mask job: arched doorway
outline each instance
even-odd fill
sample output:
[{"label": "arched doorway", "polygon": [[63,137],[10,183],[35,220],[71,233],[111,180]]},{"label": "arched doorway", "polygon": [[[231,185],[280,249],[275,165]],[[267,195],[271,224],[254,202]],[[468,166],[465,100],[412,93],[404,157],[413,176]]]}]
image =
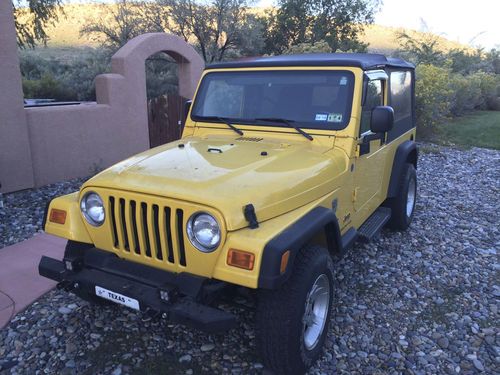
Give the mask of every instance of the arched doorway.
[{"label": "arched doorway", "polygon": [[185,121],[185,104],[189,99],[184,97],[179,94],[178,80],[178,69],[177,62],[165,52],[160,52],[151,56],[147,59],[145,64],[146,72],[146,82],[148,117],[148,122],[150,146],[152,148],[181,138],[183,128]]},{"label": "arched doorway", "polygon": [[[184,111],[185,101],[192,98],[204,66],[204,62],[200,55],[191,46],[178,36],[164,33],[150,33],[141,35],[131,40],[114,55],[112,61],[113,68],[122,73],[134,88],[134,95],[138,98],[142,97],[147,108],[150,147],[154,147],[179,138],[181,134],[184,121]],[[150,84],[152,79],[158,80],[168,84],[162,88],[160,83],[158,90],[152,90],[148,98],[146,82],[149,76]],[[152,71],[156,74],[148,74],[147,70]],[[172,87],[168,88],[169,79]]]}]

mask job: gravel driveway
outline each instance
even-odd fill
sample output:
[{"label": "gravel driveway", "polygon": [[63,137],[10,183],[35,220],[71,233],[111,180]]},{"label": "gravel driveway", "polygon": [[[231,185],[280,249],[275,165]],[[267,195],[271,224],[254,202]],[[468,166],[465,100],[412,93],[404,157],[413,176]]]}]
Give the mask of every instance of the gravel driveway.
[{"label": "gravel driveway", "polygon": [[1,208],[2,204],[0,204],[0,249],[32,237],[36,233],[42,230],[42,222],[47,202],[51,199],[57,196],[71,193],[78,190],[85,179],[74,179],[72,180],[48,185],[38,189],[28,189],[21,191],[0,196],[3,203],[3,208]]},{"label": "gravel driveway", "polygon": [[[337,304],[325,355],[309,373],[317,374],[349,373],[378,374],[444,374],[493,373],[500,368],[499,300],[500,295],[498,255],[499,241],[499,216],[500,152],[481,149],[464,151],[423,144],[418,172],[419,182],[419,196],[415,221],[407,233],[384,232],[380,238],[371,244],[357,245],[346,257],[337,263]],[[4,367],[3,373],[73,373],[138,374],[151,373],[176,374],[263,373],[262,366],[256,353],[254,336],[252,302],[241,298],[236,305],[227,307],[240,315],[240,326],[226,335],[208,335],[184,327],[168,325],[160,319],[145,321],[143,315],[114,306],[92,306],[65,292],[52,291],[14,319],[7,327],[0,331],[0,366]]]}]

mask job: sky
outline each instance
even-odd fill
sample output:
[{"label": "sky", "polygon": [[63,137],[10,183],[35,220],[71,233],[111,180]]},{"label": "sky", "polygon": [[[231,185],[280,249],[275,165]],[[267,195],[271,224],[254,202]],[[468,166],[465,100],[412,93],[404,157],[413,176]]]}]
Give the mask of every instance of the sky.
[{"label": "sky", "polygon": [[[431,32],[444,36],[448,39],[475,46],[481,46],[487,49],[500,46],[500,0],[476,0],[472,1],[460,0],[384,0],[380,11],[376,14],[375,23],[387,26],[402,27]],[[274,0],[260,0],[259,5],[266,6],[273,4]]]}]

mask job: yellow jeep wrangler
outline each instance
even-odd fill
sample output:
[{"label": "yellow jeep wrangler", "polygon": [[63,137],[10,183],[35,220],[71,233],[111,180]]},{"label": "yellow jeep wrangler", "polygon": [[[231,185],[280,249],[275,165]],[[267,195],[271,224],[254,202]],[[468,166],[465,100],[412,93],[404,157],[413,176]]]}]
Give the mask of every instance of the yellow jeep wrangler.
[{"label": "yellow jeep wrangler", "polygon": [[253,290],[257,300],[256,324],[257,344],[267,367],[280,374],[304,373],[322,353],[333,306],[334,278],[332,256],[343,254],[357,240],[371,240],[385,225],[404,231],[411,223],[415,208],[417,152],[415,141],[414,66],[404,61],[375,54],[311,54],[258,58],[212,65],[205,69],[193,101],[186,106],[187,116],[182,139],[141,153],[111,167],[85,182],[79,192],[53,199],[48,206],[44,227],[46,232],[68,239],[63,261],[42,257],[39,267],[40,275],[58,281],[60,286],[88,300],[99,301],[106,299],[140,311],[153,311],[172,321],[213,332],[230,329],[238,323],[235,316],[218,308],[217,297],[236,289]]}]

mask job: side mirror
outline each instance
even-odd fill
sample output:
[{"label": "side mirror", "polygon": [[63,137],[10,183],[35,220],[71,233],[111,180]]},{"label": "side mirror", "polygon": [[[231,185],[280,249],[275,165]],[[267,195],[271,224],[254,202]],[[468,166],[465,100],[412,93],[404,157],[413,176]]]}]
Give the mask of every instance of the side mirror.
[{"label": "side mirror", "polygon": [[192,100],[187,100],[184,105],[184,118],[186,122],[192,103]]},{"label": "side mirror", "polygon": [[370,130],[374,133],[385,133],[389,131],[393,128],[394,120],[394,111],[392,107],[388,106],[378,106],[373,108],[371,114],[371,119]]}]

